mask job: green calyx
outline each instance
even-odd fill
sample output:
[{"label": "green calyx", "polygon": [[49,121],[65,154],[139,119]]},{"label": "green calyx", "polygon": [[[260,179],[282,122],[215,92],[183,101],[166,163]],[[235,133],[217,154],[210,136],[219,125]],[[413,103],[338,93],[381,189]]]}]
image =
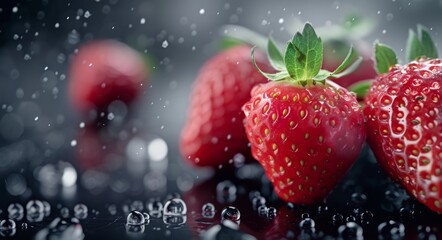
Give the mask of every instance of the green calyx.
[{"label": "green calyx", "polygon": [[269,79],[275,81],[286,81],[298,83],[304,86],[311,82],[314,86],[317,82],[324,84],[327,78],[339,78],[353,72],[359,65],[362,61],[362,57],[359,57],[353,62],[357,55],[353,48],[351,47],[346,57],[340,65],[332,72],[321,69],[323,58],[323,44],[321,38],[317,36],[311,24],[306,23],[302,32],[297,32],[291,41],[287,45],[284,56],[280,51],[270,36],[267,46],[267,52],[270,63],[278,72],[274,73],[267,73],[262,71],[256,64],[254,56],[255,46],[252,50],[251,55],[253,63],[260,73]]},{"label": "green calyx", "polygon": [[[431,37],[427,28],[419,24],[417,26],[417,30],[416,34],[412,29],[409,30],[409,34],[406,49],[406,53],[407,61],[410,62],[418,59],[424,57],[431,59],[438,57],[437,49]],[[390,67],[394,66],[398,63],[396,55],[394,51],[389,46],[375,42],[375,51],[376,69],[380,74],[388,72]]]}]

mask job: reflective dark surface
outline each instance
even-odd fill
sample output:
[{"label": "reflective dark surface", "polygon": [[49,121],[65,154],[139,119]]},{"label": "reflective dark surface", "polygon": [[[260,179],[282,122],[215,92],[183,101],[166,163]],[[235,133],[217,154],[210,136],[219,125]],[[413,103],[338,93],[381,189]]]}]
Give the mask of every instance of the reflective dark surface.
[{"label": "reflective dark surface", "polygon": [[[23,239],[132,239],[254,239],[356,239],[362,235],[366,239],[438,239],[442,237],[442,217],[430,211],[407,195],[402,188],[391,182],[379,168],[367,148],[346,178],[322,204],[311,206],[295,206],[278,200],[261,168],[256,164],[215,171],[192,168],[183,162],[178,151],[179,132],[183,124],[191,86],[200,66],[219,49],[219,28],[226,24],[240,24],[266,35],[272,32],[281,42],[290,37],[297,19],[321,26],[328,22],[337,23],[348,13],[356,12],[377,22],[376,29],[364,39],[369,42],[379,39],[399,50],[405,44],[407,29],[421,23],[430,28],[436,42],[441,45],[441,1],[370,1],[364,2],[344,1],[287,1],[259,3],[252,1],[133,1],[111,0],[77,1],[24,0],[20,1],[1,1],[0,9],[0,238]],[[111,107],[112,119],[99,126],[77,115],[67,101],[66,93],[68,66],[76,49],[90,39],[112,38],[126,43],[150,60],[151,75],[138,102],[130,107],[117,102]],[[171,197],[184,200],[187,213],[163,215],[162,208]],[[132,224],[142,218],[138,214],[129,225],[126,217],[134,210],[149,214],[149,220],[144,219],[144,224]],[[180,212],[183,208],[175,205],[174,211]],[[236,207],[223,211],[228,206]]]}]

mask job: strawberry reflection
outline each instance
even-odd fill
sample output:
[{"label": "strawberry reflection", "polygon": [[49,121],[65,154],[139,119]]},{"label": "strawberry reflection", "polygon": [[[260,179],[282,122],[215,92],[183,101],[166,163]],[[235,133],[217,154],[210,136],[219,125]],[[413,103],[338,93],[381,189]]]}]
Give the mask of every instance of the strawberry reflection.
[{"label": "strawberry reflection", "polygon": [[[316,236],[314,232],[301,231],[298,225],[300,221],[301,210],[294,209],[290,209],[283,203],[269,195],[263,196],[268,200],[266,206],[272,208],[270,215],[260,215],[252,203],[253,193],[260,193],[267,186],[259,179],[239,179],[234,177],[228,178],[225,176],[234,174],[218,174],[198,184],[185,194],[183,198],[187,205],[189,214],[187,224],[196,237],[208,238],[227,235],[231,238],[237,237],[242,234],[248,234],[253,236],[258,239],[285,239],[293,235],[293,236],[310,234],[312,237]],[[221,221],[222,217],[221,212],[231,205],[240,211],[241,217],[238,231],[234,228],[226,226]],[[225,186],[233,184],[237,190],[235,199],[229,202],[219,198],[222,196],[226,194],[226,190]],[[220,184],[225,188],[220,188]],[[213,234],[208,237],[207,234]],[[231,189],[230,185],[227,189]]]}]

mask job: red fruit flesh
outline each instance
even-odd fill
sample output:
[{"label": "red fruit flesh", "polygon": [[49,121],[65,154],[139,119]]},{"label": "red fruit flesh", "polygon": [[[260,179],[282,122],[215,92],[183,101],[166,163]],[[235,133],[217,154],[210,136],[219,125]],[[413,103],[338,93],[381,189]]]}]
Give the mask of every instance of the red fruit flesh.
[{"label": "red fruit flesh", "polygon": [[147,71],[141,58],[134,50],[122,43],[110,40],[102,40],[88,43],[80,48],[78,52],[74,57],[70,66],[69,79],[69,98],[71,103],[76,109],[85,114],[92,110],[105,111],[108,105],[115,100],[119,100],[127,104],[131,103],[140,95],[143,83],[147,77]]},{"label": "red fruit flesh", "polygon": [[[354,46],[353,46],[358,53],[359,56],[362,56],[363,60],[360,66],[353,72],[340,78],[331,80],[345,88],[347,88],[353,84],[360,81],[374,79],[376,78],[377,74],[374,68],[374,64],[372,56],[372,50],[370,46],[364,42],[360,41]],[[346,56],[348,50],[351,45],[341,40],[336,41],[328,41],[324,42],[324,52],[323,69],[331,71],[335,70],[339,66]]]},{"label": "red fruit flesh", "polygon": [[[250,58],[250,47],[244,45],[232,48],[215,56],[206,63],[200,71],[191,94],[191,102],[189,108],[187,121],[181,133],[180,145],[181,155],[190,163],[197,166],[208,166],[217,167],[221,164],[226,164],[238,153],[248,156],[250,152],[242,123],[244,116],[241,110],[242,105],[250,98],[250,91],[254,85],[268,81],[267,79],[258,72],[253,65]],[[257,61],[259,65],[268,65],[263,56],[258,55]]]},{"label": "red fruit flesh", "polygon": [[305,87],[298,86],[290,83],[271,82],[259,85],[252,90],[252,99],[244,105],[243,109],[246,115],[245,124],[248,139],[251,143],[253,156],[257,159],[264,168],[268,177],[275,187],[275,191],[283,200],[300,204],[310,204],[322,200],[343,177],[358,157],[365,139],[365,132],[362,114],[355,96],[339,86],[320,85]]},{"label": "red fruit flesh", "polygon": [[421,59],[402,66],[397,65],[387,73],[379,76],[372,86],[365,101],[364,114],[366,118],[368,141],[378,161],[391,177],[400,183],[414,196],[431,209],[442,214],[442,97],[442,63],[440,59],[432,60]]}]

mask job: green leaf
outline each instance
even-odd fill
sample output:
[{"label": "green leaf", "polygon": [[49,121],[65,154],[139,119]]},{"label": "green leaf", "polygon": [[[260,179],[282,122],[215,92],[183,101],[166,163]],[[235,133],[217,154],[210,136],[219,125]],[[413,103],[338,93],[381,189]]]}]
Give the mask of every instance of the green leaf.
[{"label": "green leaf", "polygon": [[349,64],[356,58],[357,54],[353,47],[354,46],[350,46],[350,49],[348,53],[343,61],[333,72],[333,74],[337,74],[341,72],[345,69],[346,69]]},{"label": "green leaf", "polygon": [[395,53],[391,48],[386,45],[378,43],[375,43],[375,52],[376,68],[377,72],[381,74],[384,73],[388,72],[390,67],[395,65],[396,63],[397,65],[397,58]]},{"label": "green leaf", "polygon": [[346,69],[338,73],[333,72],[331,77],[336,78],[340,78],[349,74],[353,72],[359,67],[363,60],[363,58],[362,57],[358,57],[350,66],[345,68]]},{"label": "green leaf", "polygon": [[324,80],[328,78],[332,75],[332,71],[331,73],[330,71],[321,69],[318,74],[314,77],[313,76],[313,80],[317,81],[321,81]]},{"label": "green leaf", "polygon": [[341,64],[332,72],[325,70],[320,70],[318,74],[312,79],[317,80],[324,80],[328,78],[340,78],[353,72],[359,67],[362,62],[362,57],[357,57],[357,53],[351,46],[350,49],[347,55]]},{"label": "green leaf", "polygon": [[283,58],[282,54],[271,37],[269,37],[267,47],[267,52],[270,64],[276,69],[279,70],[285,70],[284,58]]},{"label": "green leaf", "polygon": [[275,73],[267,73],[261,70],[258,66],[255,60],[254,52],[256,48],[256,46],[254,46],[251,51],[251,56],[252,62],[256,69],[263,75],[267,78],[271,80],[276,81],[282,80],[287,78],[290,76],[288,72],[287,71],[283,71]]},{"label": "green leaf", "polygon": [[409,34],[407,42],[406,52],[407,60],[412,61],[424,56],[428,58],[437,58],[438,56],[437,50],[427,28],[419,24],[417,27],[417,35],[413,30],[409,29]]},{"label": "green leaf", "polygon": [[365,80],[352,84],[354,85],[349,86],[348,89],[353,92],[357,94],[358,99],[364,99],[367,95],[373,81],[374,80]]},{"label": "green leaf", "polygon": [[291,42],[289,42],[287,46],[287,47],[284,58],[286,68],[288,73],[289,73],[290,77],[294,79],[298,79],[297,77],[296,60],[297,56],[297,51],[295,48],[294,44]]},{"label": "green leaf", "polygon": [[[323,46],[321,38],[317,37],[317,36],[312,26],[308,23],[306,23],[302,33],[296,33],[291,43],[293,47],[288,46],[287,50],[291,55],[289,58],[285,57],[285,63],[289,73],[290,73],[290,76],[296,80],[302,80],[311,79],[318,74],[322,64],[323,54]],[[288,63],[292,67],[294,66],[295,70],[293,71],[289,70]],[[292,52],[295,48],[295,57],[293,60]],[[288,58],[289,59],[295,62],[287,62]],[[286,56],[288,53],[286,51]]]}]

